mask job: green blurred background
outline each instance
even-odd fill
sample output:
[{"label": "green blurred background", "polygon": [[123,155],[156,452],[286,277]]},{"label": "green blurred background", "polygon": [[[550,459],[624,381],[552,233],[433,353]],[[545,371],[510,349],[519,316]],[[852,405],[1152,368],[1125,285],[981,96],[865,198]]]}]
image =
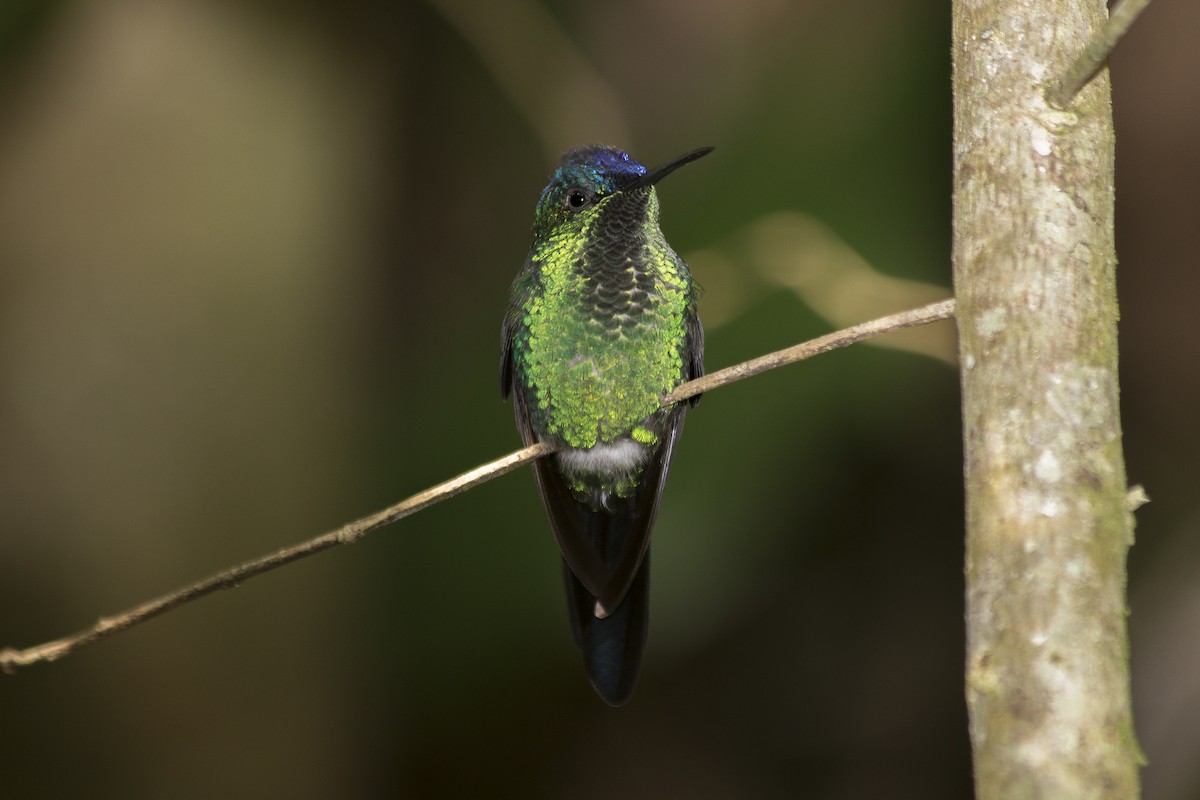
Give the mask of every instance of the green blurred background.
[{"label": "green blurred background", "polygon": [[[336,527],[519,446],[509,408],[497,395],[498,330],[509,284],[527,250],[533,205],[559,150],[590,141],[618,144],[650,164],[707,144],[717,153],[662,184],[663,227],[703,284],[710,370],[949,293],[950,86],[948,5],[930,0],[569,2],[556,0],[305,3],[5,0],[0,26],[0,646],[36,644],[234,563]],[[589,690],[566,620],[557,553],[528,472],[506,476],[372,536],[217,595],[60,661],[0,679],[0,792],[9,797],[966,798],[971,790],[964,701],[961,458],[952,326],[942,323],[897,342],[901,349],[860,346],[713,392],[690,416],[655,535],[652,632],[641,682],[630,706],[609,710]],[[1145,484],[1153,502],[1140,511],[1130,590],[1137,729],[1149,759],[1147,797],[1200,797],[1200,431],[1195,319],[1200,117],[1195,41],[1200,5],[1154,5],[1115,56],[1124,427],[1130,480]]]}]

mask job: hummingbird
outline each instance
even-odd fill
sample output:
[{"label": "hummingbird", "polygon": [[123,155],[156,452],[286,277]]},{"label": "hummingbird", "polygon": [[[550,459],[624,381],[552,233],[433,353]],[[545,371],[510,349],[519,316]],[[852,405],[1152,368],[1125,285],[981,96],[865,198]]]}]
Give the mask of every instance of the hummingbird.
[{"label": "hummingbird", "polygon": [[708,154],[713,148],[698,149],[650,170],[620,149],[595,145],[569,150],[562,156],[535,206],[532,247],[514,282],[503,323],[500,374],[502,398],[512,397],[517,425],[524,443],[549,442],[560,449],[532,464],[537,485],[564,563],[563,573],[572,630],[592,686],[609,706],[624,705],[634,689],[648,630],[650,536],[686,410],[683,404],[663,408],[659,399],[680,384],[703,375],[703,332],[697,313],[699,287],[660,229],[656,184],[679,167]]}]

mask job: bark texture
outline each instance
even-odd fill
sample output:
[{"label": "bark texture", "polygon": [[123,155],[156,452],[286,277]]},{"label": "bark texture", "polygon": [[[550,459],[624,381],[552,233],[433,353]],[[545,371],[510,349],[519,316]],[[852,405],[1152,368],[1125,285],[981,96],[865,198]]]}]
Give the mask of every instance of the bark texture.
[{"label": "bark texture", "polygon": [[1136,798],[1138,754],[1131,720],[1125,595],[1127,550],[1132,541],[1132,517],[1127,508],[1118,401],[1111,92],[1106,69],[1063,111],[1052,109],[1043,95],[1106,19],[1103,0],[955,0],[953,15],[955,146],[954,270],[960,339],[967,511],[967,695],[978,799]]}]

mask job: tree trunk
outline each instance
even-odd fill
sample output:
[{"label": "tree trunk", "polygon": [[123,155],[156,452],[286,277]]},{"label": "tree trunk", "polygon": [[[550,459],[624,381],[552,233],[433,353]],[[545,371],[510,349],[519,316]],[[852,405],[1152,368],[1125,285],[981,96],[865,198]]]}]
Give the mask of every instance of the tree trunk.
[{"label": "tree trunk", "polygon": [[1042,96],[1106,18],[1103,0],[956,0],[953,11],[954,107],[954,278],[957,296],[963,409],[967,522],[967,695],[978,799],[1136,798],[1138,753],[1132,727],[1125,618],[1126,553],[1132,541],[1132,516],[1127,507],[1118,400],[1111,91],[1106,69],[1085,88],[1066,112],[1049,108]]}]

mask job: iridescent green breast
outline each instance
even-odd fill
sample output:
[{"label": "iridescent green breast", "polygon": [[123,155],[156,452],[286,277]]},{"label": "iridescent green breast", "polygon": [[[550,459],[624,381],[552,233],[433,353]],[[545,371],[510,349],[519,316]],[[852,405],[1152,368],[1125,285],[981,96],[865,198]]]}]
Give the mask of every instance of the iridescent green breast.
[{"label": "iridescent green breast", "polygon": [[536,243],[527,266],[525,296],[512,344],[516,377],[523,390],[534,429],[540,437],[554,439],[573,448],[587,448],[632,436],[639,444],[652,445],[657,441],[658,427],[651,418],[660,412],[659,398],[684,380],[688,315],[694,313],[693,288],[686,266],[668,246],[658,228],[655,195],[651,190],[629,197],[619,195],[606,201],[579,224]]}]

